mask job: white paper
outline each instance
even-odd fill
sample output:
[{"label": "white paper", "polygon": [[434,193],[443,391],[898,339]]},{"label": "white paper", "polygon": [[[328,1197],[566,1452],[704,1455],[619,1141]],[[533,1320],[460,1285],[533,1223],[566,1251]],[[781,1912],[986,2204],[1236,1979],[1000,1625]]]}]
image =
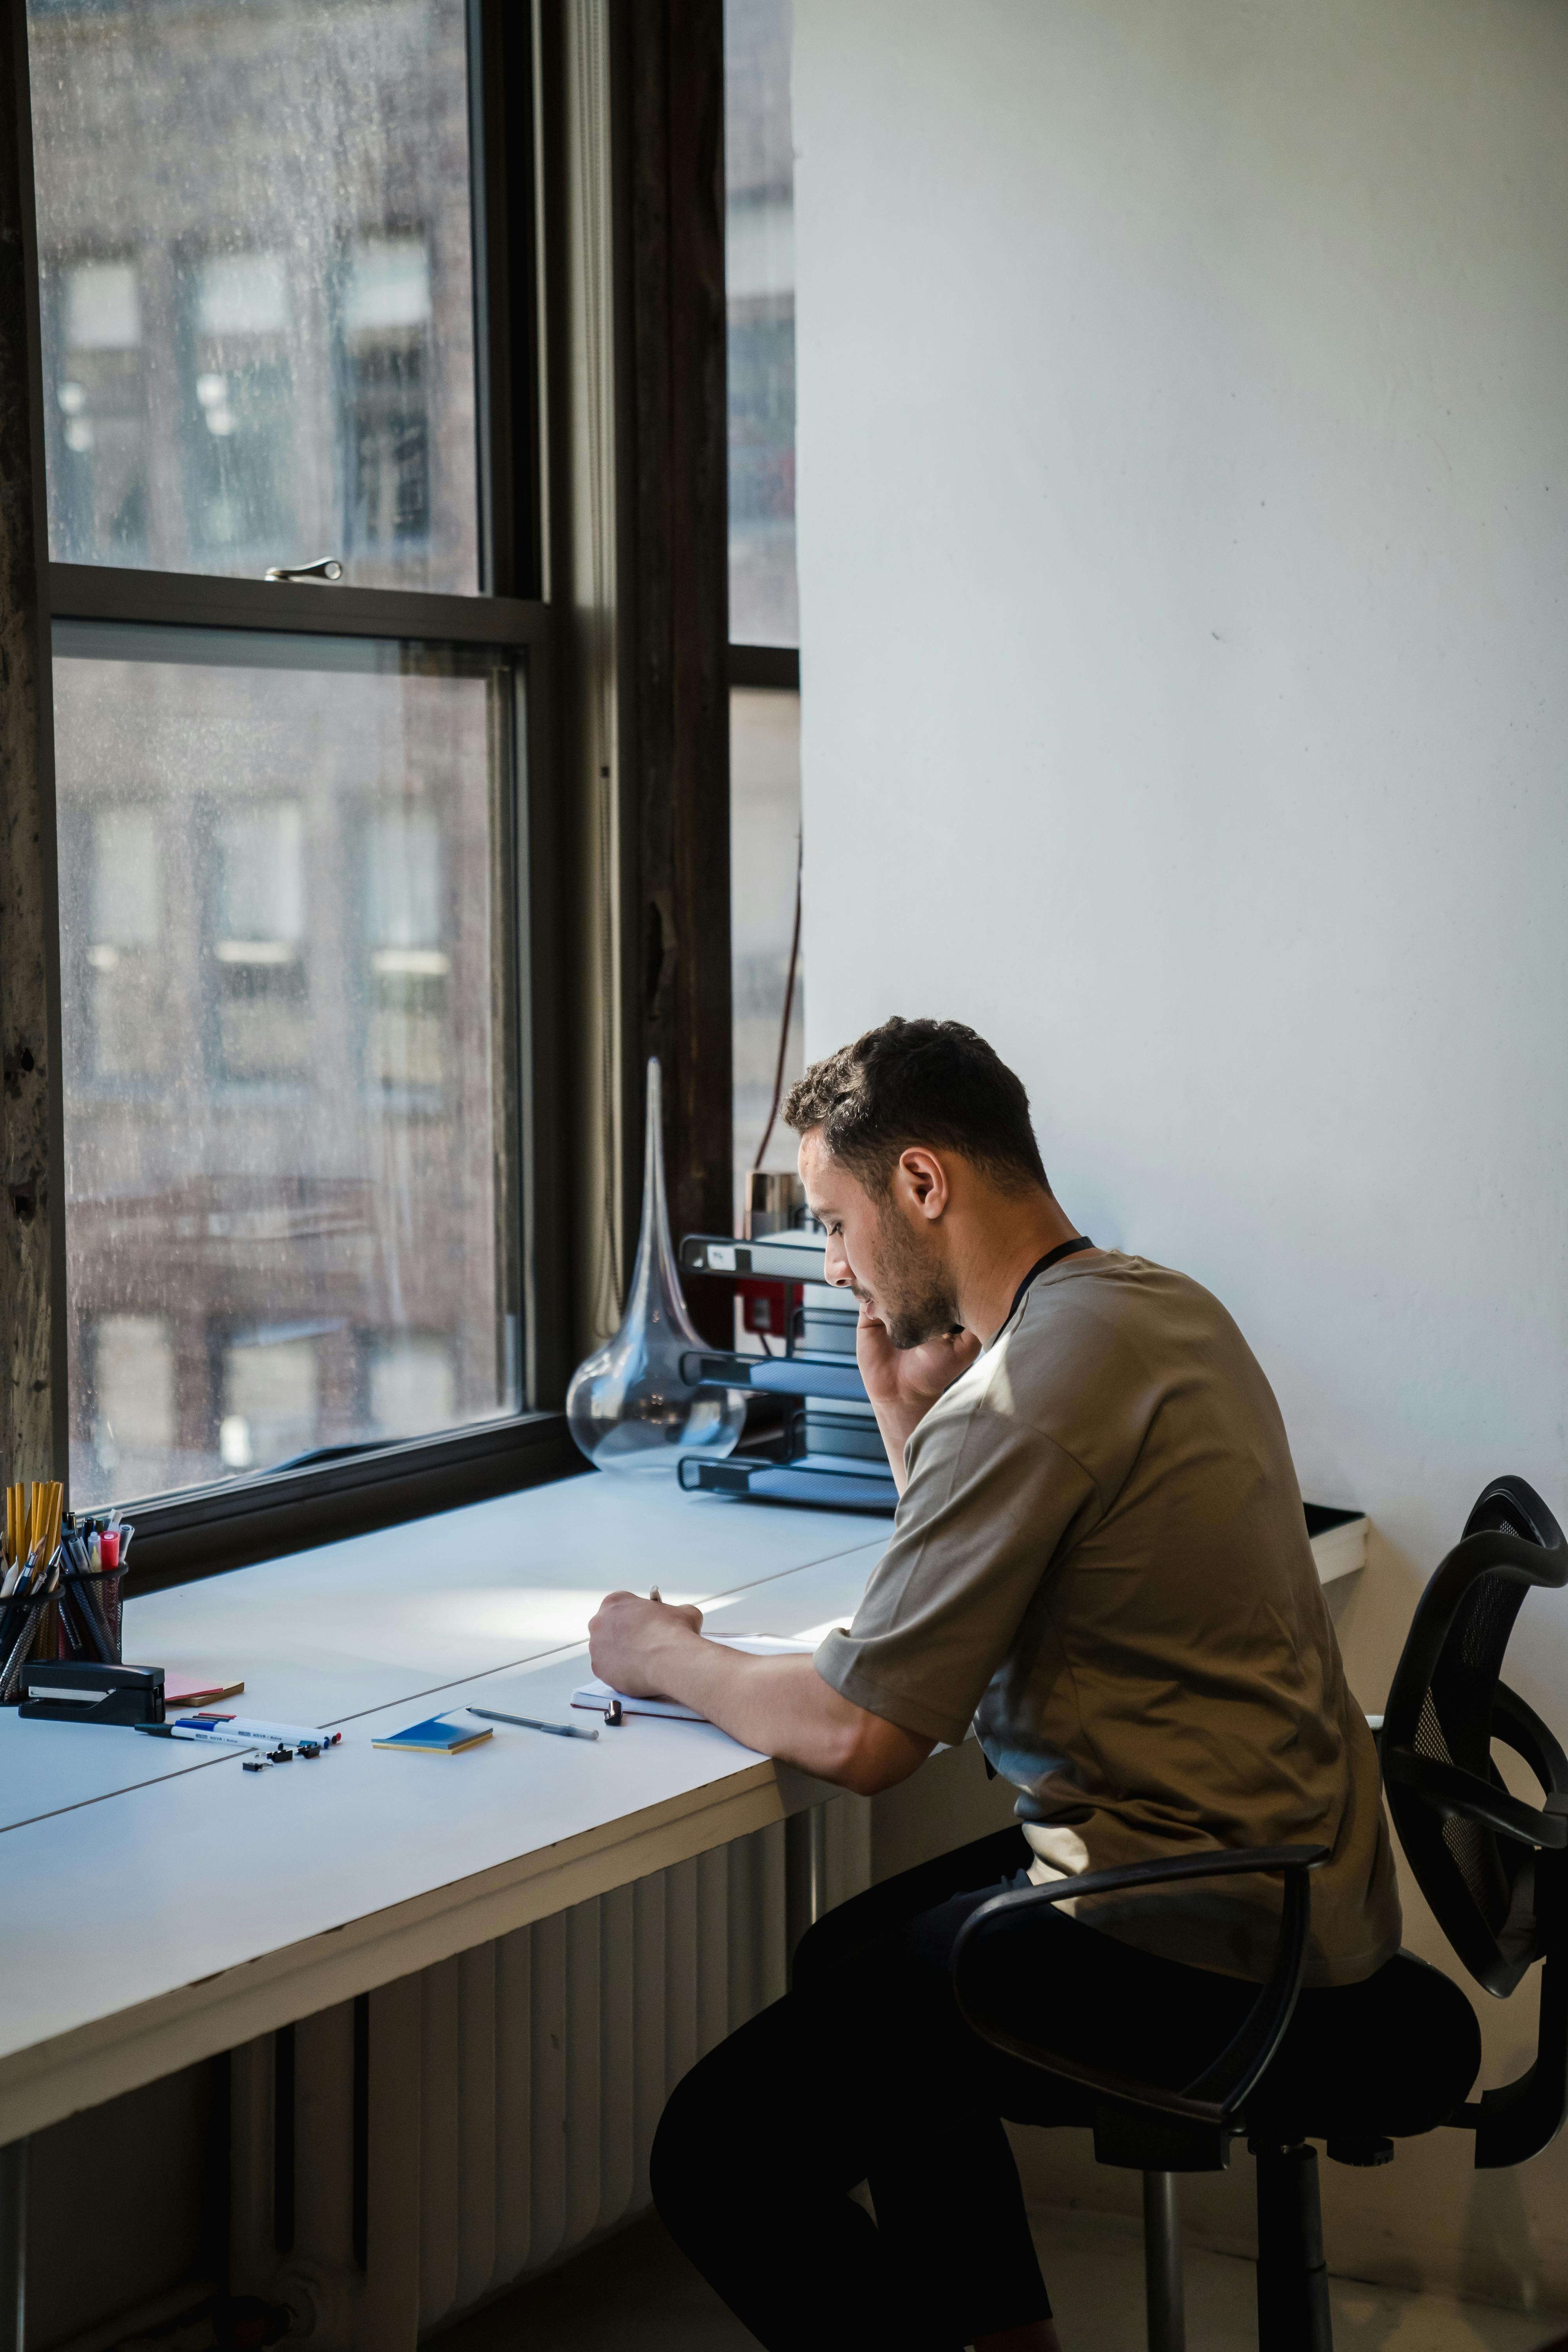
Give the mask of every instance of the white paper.
[{"label": "white paper", "polygon": [[[626,1713],[694,1722],[707,1721],[700,1712],[679,1702],[662,1697],[637,1697],[624,1694],[595,1676],[573,1691],[571,1705],[603,1714],[613,1700],[619,1698]],[[810,1654],[817,1644],[812,1640],[765,1635],[706,1635],[702,1638],[714,1641],[719,1645],[757,1655]]]}]

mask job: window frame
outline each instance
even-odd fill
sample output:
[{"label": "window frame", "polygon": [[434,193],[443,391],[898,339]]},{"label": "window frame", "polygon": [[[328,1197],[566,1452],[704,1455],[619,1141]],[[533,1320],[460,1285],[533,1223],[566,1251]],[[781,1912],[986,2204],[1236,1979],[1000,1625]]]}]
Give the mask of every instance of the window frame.
[{"label": "window frame", "polygon": [[[495,0],[467,0],[468,113],[474,299],[479,588],[472,594],[184,573],[52,561],[40,546],[43,693],[52,706],[51,625],[54,621],[160,624],[175,627],[399,640],[506,649],[523,676],[523,712],[493,885],[510,898],[512,1090],[499,1109],[509,1125],[505,1209],[516,1238],[522,1341],[519,1410],[446,1433],[395,1442],[143,1500],[135,1496],[137,1586],[147,1591],[472,1501],[582,1469],[559,1409],[542,1402],[563,1390],[567,1300],[560,1251],[546,1246],[565,1194],[564,1085],[558,1025],[549,1018],[562,984],[561,846],[553,803],[556,628],[545,594],[543,338],[540,318],[538,122],[539,63],[532,11]],[[63,1206],[53,1252],[51,1303],[63,1391],[67,1309]],[[45,895],[45,940],[58,1008],[62,960],[58,889]],[[40,281],[37,251],[29,254],[36,355]],[[63,1084],[57,1082],[53,1129],[63,1147]],[[34,417],[41,424],[41,386],[34,381]],[[35,463],[42,473],[45,449],[35,429]]]},{"label": "window frame", "polygon": [[728,679],[731,688],[800,692],[800,659],[798,648],[777,647],[731,642],[729,650]]}]

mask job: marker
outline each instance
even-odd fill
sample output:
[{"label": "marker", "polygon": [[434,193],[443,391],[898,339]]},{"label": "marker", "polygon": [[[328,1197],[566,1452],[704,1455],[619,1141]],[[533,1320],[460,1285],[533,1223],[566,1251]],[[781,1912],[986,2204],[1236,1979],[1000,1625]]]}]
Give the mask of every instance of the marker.
[{"label": "marker", "polygon": [[469,1706],[464,1711],[487,1720],[529,1728],[556,1736],[592,1740],[598,1739],[599,1732],[574,1726],[559,1724],[502,1713],[479,1707]]},{"label": "marker", "polygon": [[175,1719],[181,1723],[199,1729],[220,1730],[231,1738],[242,1738],[264,1741],[271,1745],[285,1744],[295,1746],[310,1741],[323,1748],[341,1743],[342,1732],[274,1722],[204,1710]]},{"label": "marker", "polygon": [[160,1725],[134,1725],[130,1727],[145,1735],[220,1746],[232,1751],[252,1747],[255,1743],[247,1739],[228,1737],[219,1732],[180,1723],[166,1723]]}]

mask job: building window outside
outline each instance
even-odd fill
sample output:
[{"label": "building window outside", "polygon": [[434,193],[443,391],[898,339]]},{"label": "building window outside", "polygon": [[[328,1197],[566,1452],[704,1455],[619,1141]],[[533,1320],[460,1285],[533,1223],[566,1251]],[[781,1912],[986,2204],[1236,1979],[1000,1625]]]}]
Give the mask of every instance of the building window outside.
[{"label": "building window outside", "polygon": [[725,0],[725,115],[731,637],[736,643],[784,646],[798,645],[795,521],[795,287],[793,153],[790,96],[792,0]]},{"label": "building window outside", "polygon": [[343,437],[346,502],[344,545],[353,553],[404,548],[427,541],[431,527],[431,460],[428,400],[431,302],[428,251],[423,239],[403,237],[363,240],[351,251],[343,308]]},{"label": "building window outside", "polygon": [[291,313],[288,256],[280,250],[247,250],[200,257],[184,273],[190,340],[184,424],[188,456],[191,545],[214,564],[241,562],[259,572],[279,559],[272,551],[295,544],[294,491],[290,460],[296,427],[290,361]]},{"label": "building window outside", "polygon": [[59,258],[44,282],[43,315],[51,363],[47,372],[46,440],[50,491],[52,551],[62,560],[101,560],[132,566],[146,562],[148,511],[147,389],[145,381],[141,286],[135,258]]},{"label": "building window outside", "polygon": [[[258,799],[200,812],[196,834],[209,835],[214,896],[207,982],[213,996],[212,1036],[216,1076],[233,1080],[304,1081],[309,1075],[312,1041],[308,973],[304,811],[299,800]],[[227,710],[238,682],[233,671],[201,678],[216,710]],[[174,756],[171,739],[164,757]]]},{"label": "building window outside", "polygon": [[405,1436],[448,1423],[455,1411],[457,1371],[451,1339],[440,1335],[396,1334],[379,1342],[370,1359],[368,1410],[371,1424],[386,1438]]},{"label": "building window outside", "polygon": [[443,945],[443,848],[438,815],[428,806],[409,804],[365,820],[363,864],[363,940],[360,980],[365,1013],[364,1078],[371,1089],[404,1094],[411,1102],[421,1091],[433,1097],[447,1076],[445,1035],[451,958]]},{"label": "building window outside", "polygon": [[142,1493],[163,1482],[166,1465],[176,1444],[175,1368],[172,1334],[166,1318],[154,1313],[105,1312],[97,1317],[87,1337],[92,1361],[91,1390],[94,1408],[87,1438],[98,1475],[115,1492]]},{"label": "building window outside", "polygon": [[89,901],[81,936],[85,970],[74,973],[74,992],[79,1015],[79,1061],[95,1081],[155,1081],[163,1068],[166,1040],[164,1015],[164,934],[157,808],[144,802],[99,804],[90,811],[87,884]]},{"label": "building window outside", "polygon": [[237,1473],[272,1466],[313,1446],[320,1418],[321,1383],[317,1332],[262,1327],[234,1338],[223,1349],[218,1439],[222,1466]]}]

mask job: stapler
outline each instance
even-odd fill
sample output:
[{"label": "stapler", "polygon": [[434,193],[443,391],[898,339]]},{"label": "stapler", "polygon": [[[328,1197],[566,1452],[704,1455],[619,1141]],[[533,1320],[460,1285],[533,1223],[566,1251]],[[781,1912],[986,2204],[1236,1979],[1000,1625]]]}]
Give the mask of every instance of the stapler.
[{"label": "stapler", "polygon": [[164,1718],[164,1667],[127,1664],[109,1664],[93,1662],[34,1660],[21,1668],[19,1716],[34,1719],[130,1726],[161,1723]]}]

